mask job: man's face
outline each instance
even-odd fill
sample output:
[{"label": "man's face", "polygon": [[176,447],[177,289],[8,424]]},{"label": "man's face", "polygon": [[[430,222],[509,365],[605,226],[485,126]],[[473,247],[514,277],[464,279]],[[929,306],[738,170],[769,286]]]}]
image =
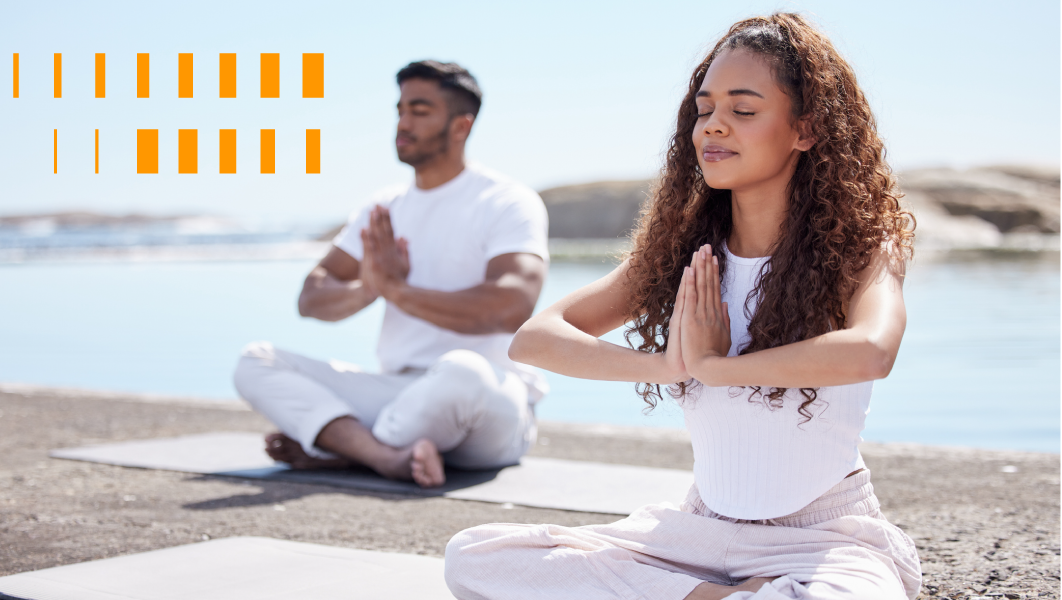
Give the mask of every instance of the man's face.
[{"label": "man's face", "polygon": [[439,155],[447,152],[450,144],[450,126],[451,118],[445,95],[437,82],[420,79],[408,79],[399,86],[401,92],[398,107],[399,120],[397,125],[396,148],[399,160],[414,167],[429,161]]}]

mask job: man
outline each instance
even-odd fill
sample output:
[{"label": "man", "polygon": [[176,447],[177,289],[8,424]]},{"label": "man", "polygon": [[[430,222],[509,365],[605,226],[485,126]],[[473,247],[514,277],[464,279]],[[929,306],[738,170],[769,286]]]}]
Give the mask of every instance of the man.
[{"label": "man", "polygon": [[400,90],[396,144],[398,159],[414,168],[414,184],[383,190],[338,233],[329,252],[306,278],[298,303],[300,315],[327,321],[343,320],[383,297],[386,309],[377,350],[382,373],[366,373],[354,365],[310,359],[260,342],[245,347],[233,378],[240,395],[281,430],[266,437],[268,455],[297,469],[364,465],[391,479],[411,479],[425,488],[444,484],[444,463],[464,468],[492,468],[516,463],[535,440],[536,430],[532,406],[547,390],[541,374],[507,359],[512,334],[530,317],[544,281],[548,259],[546,210],[536,193],[474,163],[466,163],[463,150],[481,105],[481,91],[470,73],[456,64],[424,61],[409,64],[396,75]]}]

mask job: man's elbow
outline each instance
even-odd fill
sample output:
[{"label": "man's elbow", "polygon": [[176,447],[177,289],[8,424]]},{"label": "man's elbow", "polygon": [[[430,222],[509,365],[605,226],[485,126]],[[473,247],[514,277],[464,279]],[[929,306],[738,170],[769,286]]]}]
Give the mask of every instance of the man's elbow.
[{"label": "man's elbow", "polygon": [[514,303],[509,305],[509,310],[501,318],[498,327],[502,333],[516,333],[529,321],[532,316],[534,305],[524,302]]},{"label": "man's elbow", "polygon": [[341,319],[332,315],[325,313],[304,297],[300,296],[297,305],[299,315],[304,318],[311,318],[322,321],[329,322],[334,322]]},{"label": "man's elbow", "polygon": [[311,304],[305,294],[300,294],[297,303],[298,312],[300,316],[305,318],[314,317]]}]

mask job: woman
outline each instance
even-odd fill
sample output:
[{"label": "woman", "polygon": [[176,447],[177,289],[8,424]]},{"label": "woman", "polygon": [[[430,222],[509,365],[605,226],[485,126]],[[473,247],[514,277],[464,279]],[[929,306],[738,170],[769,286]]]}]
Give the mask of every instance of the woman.
[{"label": "woman", "polygon": [[[850,68],[824,36],[798,15],[778,14],[736,23],[695,71],[680,109],[661,183],[641,220],[631,255],[610,275],[566,297],[525,324],[509,348],[512,359],[575,377],[642,382],[638,388],[651,408],[661,399],[661,384],[681,403],[693,443],[695,484],[682,506],[650,505],[611,525],[583,527],[488,525],[463,531],[451,540],[446,553],[447,581],[457,598],[860,598],[915,598],[920,587],[920,568],[912,540],[882,517],[858,448],[873,381],[889,375],[907,320],[902,297],[903,267],[912,254],[913,218],[902,209],[869,106]],[[640,339],[635,351],[596,338],[629,321],[628,340]]]}]

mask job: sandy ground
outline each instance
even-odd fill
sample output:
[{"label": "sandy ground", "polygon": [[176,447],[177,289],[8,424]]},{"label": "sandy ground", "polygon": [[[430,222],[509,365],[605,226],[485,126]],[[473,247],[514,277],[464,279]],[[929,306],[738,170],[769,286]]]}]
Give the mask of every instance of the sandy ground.
[{"label": "sandy ground", "polygon": [[[448,539],[461,529],[486,522],[547,522],[573,526],[615,520],[615,516],[528,508],[437,498],[416,498],[331,488],[125,468],[48,458],[51,448],[213,431],[271,431],[268,422],[252,412],[192,401],[152,401],[130,396],[28,389],[0,393],[0,510],[0,576],[9,574],[236,535],[254,535],[347,547],[440,556]],[[922,597],[1059,598],[1060,455],[869,443],[862,448],[885,514],[917,541],[925,575]],[[533,455],[685,469],[692,467],[691,449],[683,432],[544,423]]]}]

